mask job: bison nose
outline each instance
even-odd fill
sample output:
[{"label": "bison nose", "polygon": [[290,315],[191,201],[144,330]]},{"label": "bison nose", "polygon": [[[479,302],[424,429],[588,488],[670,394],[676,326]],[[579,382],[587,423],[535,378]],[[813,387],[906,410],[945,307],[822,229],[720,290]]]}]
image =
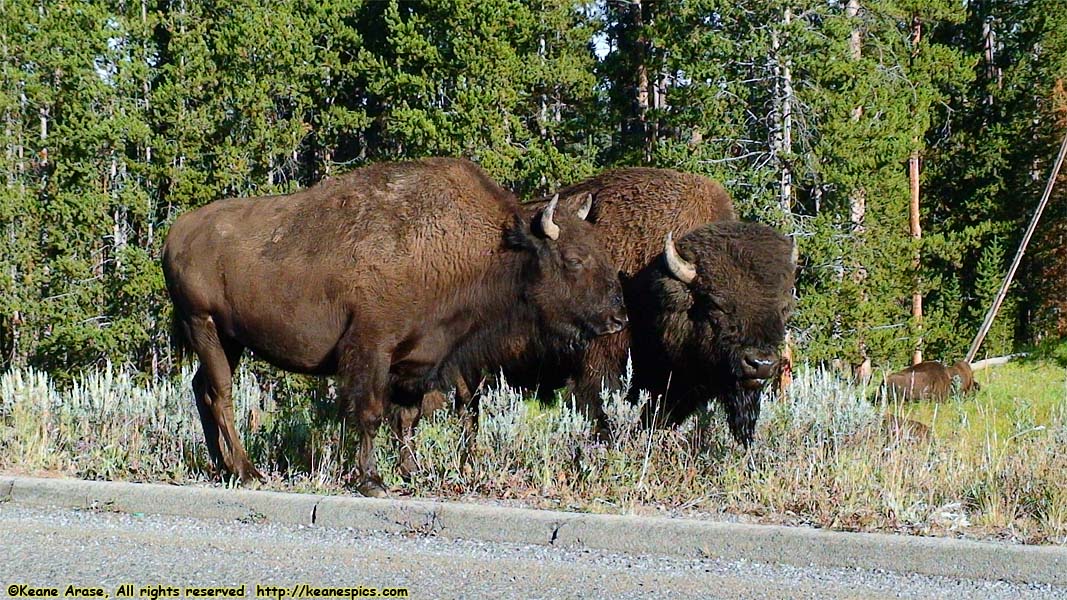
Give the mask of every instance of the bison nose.
[{"label": "bison nose", "polygon": [[595,331],[595,335],[604,335],[613,334],[618,332],[625,328],[628,323],[628,318],[624,309],[620,309],[613,312]]},{"label": "bison nose", "polygon": [[748,351],[743,355],[742,366],[742,373],[745,378],[750,379],[765,379],[769,377],[773,374],[773,370],[777,363],[777,358],[770,354],[765,352],[755,351]]},{"label": "bison nose", "polygon": [[608,322],[607,333],[615,333],[624,329],[628,323],[628,318],[624,311],[610,317]]}]

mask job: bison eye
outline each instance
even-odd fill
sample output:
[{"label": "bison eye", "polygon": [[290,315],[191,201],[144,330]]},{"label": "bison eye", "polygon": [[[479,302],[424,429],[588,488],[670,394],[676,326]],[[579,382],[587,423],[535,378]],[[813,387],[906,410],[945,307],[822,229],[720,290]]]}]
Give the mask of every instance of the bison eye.
[{"label": "bison eye", "polygon": [[570,270],[575,271],[583,269],[585,265],[584,261],[580,258],[572,257],[566,257],[565,260],[566,267]]},{"label": "bison eye", "polygon": [[724,307],[724,303],[721,299],[711,295],[705,296],[705,304],[706,310],[710,313],[718,313],[723,314],[727,312]]}]

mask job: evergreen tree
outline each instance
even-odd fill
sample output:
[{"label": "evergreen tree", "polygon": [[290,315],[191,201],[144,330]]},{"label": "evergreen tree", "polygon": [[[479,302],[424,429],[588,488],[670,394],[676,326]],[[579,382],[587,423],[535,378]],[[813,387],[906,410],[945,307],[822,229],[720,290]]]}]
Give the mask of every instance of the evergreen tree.
[{"label": "evergreen tree", "polygon": [[[250,0],[90,0],[74,3],[0,1],[0,355],[3,365],[34,365],[64,375],[111,359],[149,371],[169,368],[167,300],[157,260],[164,233],[176,215],[222,197],[291,191],[367,162],[433,155],[467,156],[521,195],[539,194],[611,166],[649,164],[703,174],[725,183],[743,217],[773,224],[800,241],[799,310],[793,322],[801,360],[847,359],[897,367],[917,348],[936,358],[959,358],[980,322],[1039,196],[1063,132],[1067,62],[1067,7],[1053,0],[929,0],[602,2],[543,0],[449,1],[280,0],[266,5]],[[1065,210],[1054,202],[984,352],[1005,352],[1015,344],[1065,331]],[[909,229],[910,185],[919,185],[921,241]]]},{"label": "evergreen tree", "polygon": [[363,30],[368,32],[366,47],[360,52],[360,63],[365,75],[371,126],[366,139],[365,158],[376,160],[438,155],[466,156],[478,162],[505,185],[521,192],[542,191],[592,173],[596,149],[583,129],[587,107],[593,100],[592,55],[588,44],[592,33],[579,4],[571,0],[532,2],[513,0],[489,3],[472,1],[393,2],[368,4],[362,18]]},{"label": "evergreen tree", "polygon": [[[935,146],[928,161],[929,201],[924,208],[924,218],[941,226],[941,234],[930,265],[931,277],[954,280],[960,297],[933,295],[933,300],[946,315],[945,326],[929,342],[946,354],[963,354],[997,290],[990,282],[1002,279],[1028,221],[1034,210],[1062,135],[1054,112],[1055,87],[1067,72],[1067,7],[1057,2],[1019,2],[1012,0],[981,0],[967,3],[966,21],[937,33],[945,42],[978,54],[972,84],[954,93],[946,103],[940,129],[949,133]],[[980,354],[997,354],[1029,336],[1027,316],[1038,312],[1039,297],[1055,296],[1042,278],[1039,262],[1026,261],[1019,281],[999,315],[989,338],[1004,340],[1003,344],[987,343]],[[1034,256],[1042,256],[1040,242]]]}]

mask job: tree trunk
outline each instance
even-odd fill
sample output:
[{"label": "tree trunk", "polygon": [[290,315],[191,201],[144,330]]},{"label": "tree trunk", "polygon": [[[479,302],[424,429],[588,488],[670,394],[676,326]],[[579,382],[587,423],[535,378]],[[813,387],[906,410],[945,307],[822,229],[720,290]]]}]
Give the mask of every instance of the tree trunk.
[{"label": "tree trunk", "polygon": [[[850,37],[849,46],[850,58],[856,62],[862,58],[862,31],[858,22],[860,7],[859,0],[848,0],[846,8],[846,15],[853,20],[854,24]],[[850,194],[850,217],[855,231],[858,235],[864,231],[865,203],[865,189],[857,188]],[[863,117],[863,106],[857,106],[852,109],[851,117],[853,122],[857,122]]]},{"label": "tree trunk", "polygon": [[650,83],[648,71],[648,51],[649,43],[645,36],[642,0],[633,0],[631,7],[633,17],[631,22],[634,28],[638,32],[635,49],[636,75],[637,79],[635,93],[637,128],[644,147],[644,162],[651,162],[651,152],[650,133],[647,120],[648,115]]},{"label": "tree trunk", "polygon": [[[773,152],[777,160],[779,175],[779,201],[784,218],[791,231],[793,173],[789,162],[786,157],[792,151],[792,115],[793,93],[790,61],[782,56],[780,33],[773,29],[771,38],[775,61],[775,104],[773,117],[774,127],[771,143]],[[787,28],[791,21],[791,9],[785,8],[783,15],[783,23]]]},{"label": "tree trunk", "polygon": [[[792,149],[792,112],[793,94],[790,61],[783,56],[781,36],[777,30],[772,30],[772,49],[774,53],[775,86],[774,129],[772,136],[772,150],[777,160],[779,175],[779,200],[785,227],[790,233],[794,233],[792,190],[793,175],[788,157]],[[792,381],[792,367],[793,359],[792,336],[787,333],[782,354],[779,381],[779,393],[785,398]],[[791,21],[791,9],[787,7],[783,12],[782,22],[784,27],[788,27]]]},{"label": "tree trunk", "polygon": [[[913,148],[909,162],[910,198],[909,215],[910,233],[916,244],[915,255],[913,259],[913,267],[915,274],[915,279],[912,297],[912,313],[915,329],[918,333],[915,343],[912,359],[912,364],[917,364],[923,361],[922,347],[923,343],[922,328],[923,324],[923,302],[921,290],[921,279],[919,273],[921,265],[921,254],[917,243],[921,240],[920,207],[920,163],[919,148],[920,140],[917,134],[912,140]],[[912,24],[912,59],[917,58],[921,36],[921,22],[919,18],[915,17]]]},{"label": "tree trunk", "polygon": [[[865,230],[866,192],[862,187],[858,186],[850,194],[850,217],[852,224],[855,246],[863,246],[863,234]],[[849,51],[851,60],[856,61],[862,59],[862,29],[858,19],[860,10],[860,0],[848,0],[846,7],[846,15],[854,23],[849,40]],[[859,364],[856,371],[865,373],[871,371],[871,365],[862,331],[857,342],[859,353]],[[862,264],[855,264],[853,274],[853,280],[860,285],[866,280],[867,271]],[[863,117],[863,106],[856,106],[852,111],[851,118],[853,122],[857,122]],[[866,300],[866,291],[862,295]]]}]

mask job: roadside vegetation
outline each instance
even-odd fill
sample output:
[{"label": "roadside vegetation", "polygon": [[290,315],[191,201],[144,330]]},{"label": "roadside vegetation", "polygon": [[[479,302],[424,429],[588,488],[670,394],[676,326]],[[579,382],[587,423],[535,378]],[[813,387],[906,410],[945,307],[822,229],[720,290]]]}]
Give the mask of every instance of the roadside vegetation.
[{"label": "roadside vegetation", "polygon": [[[383,473],[395,494],[491,501],[576,511],[664,514],[810,525],[835,529],[994,538],[1017,542],[1067,544],[1067,369],[1051,359],[1015,364],[979,372],[981,393],[937,404],[889,405],[874,390],[856,386],[834,373],[815,368],[800,368],[786,400],[766,397],[757,442],[748,453],[735,446],[717,409],[674,430],[645,430],[637,425],[639,409],[618,398],[609,399],[610,417],[618,434],[609,444],[594,441],[587,423],[564,402],[546,408],[506,385],[491,391],[483,401],[476,451],[464,462],[460,424],[450,411],[439,411],[422,422],[416,438],[420,472],[409,482],[400,481],[393,468],[396,452],[390,435],[379,436]],[[210,481],[206,450],[190,391],[191,370],[172,380],[143,381],[136,373],[109,368],[83,374],[61,388],[46,373],[15,369],[0,376],[0,470],[7,473],[117,480],[189,483]],[[239,426],[254,462],[268,475],[267,489],[348,494],[343,427],[333,419],[329,388],[294,388],[244,369],[234,387]],[[886,414],[930,425],[931,436],[885,427]]]}]

